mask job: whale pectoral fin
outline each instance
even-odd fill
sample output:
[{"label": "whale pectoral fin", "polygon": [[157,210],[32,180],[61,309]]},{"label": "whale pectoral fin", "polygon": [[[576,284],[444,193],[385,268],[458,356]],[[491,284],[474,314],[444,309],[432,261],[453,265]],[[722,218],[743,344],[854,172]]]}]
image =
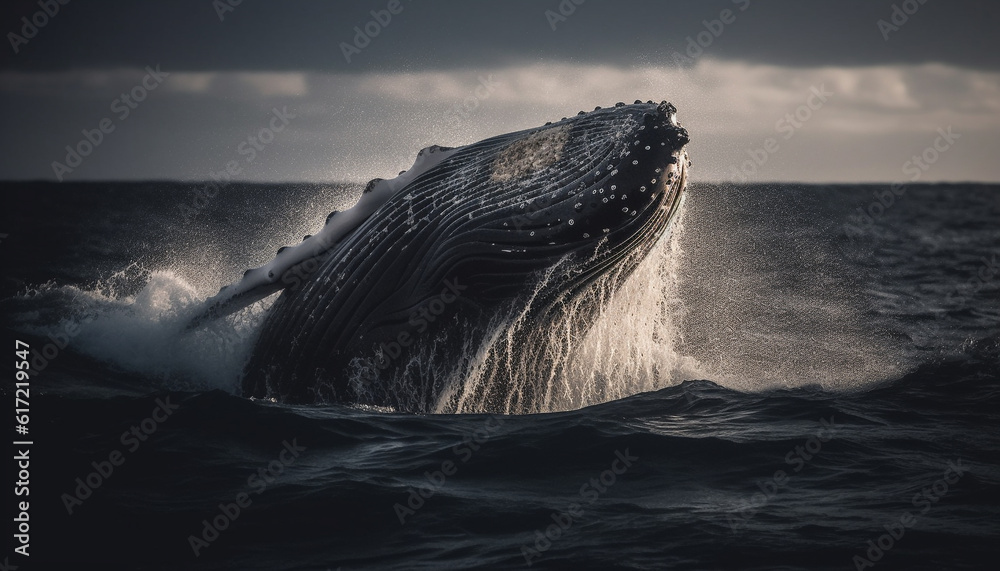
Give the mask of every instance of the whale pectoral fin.
[{"label": "whale pectoral fin", "polygon": [[236,312],[284,288],[281,284],[266,284],[268,285],[244,292],[227,296],[223,299],[208,305],[193,318],[189,322],[186,329],[195,329],[210,321]]},{"label": "whale pectoral fin", "polygon": [[241,282],[223,287],[218,294],[206,300],[203,306],[188,322],[186,329],[190,330],[199,327],[207,322],[236,312],[286,287],[288,283],[267,276],[265,267],[246,271]]}]

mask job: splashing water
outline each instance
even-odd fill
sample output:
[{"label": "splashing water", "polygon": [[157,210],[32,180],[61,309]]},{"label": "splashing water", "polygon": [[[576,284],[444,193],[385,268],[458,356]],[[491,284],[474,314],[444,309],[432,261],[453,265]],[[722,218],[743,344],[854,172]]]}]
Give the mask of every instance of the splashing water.
[{"label": "splashing water", "polygon": [[[471,413],[492,410],[506,413],[547,412],[575,409],[662,388],[696,376],[697,362],[674,351],[678,335],[677,318],[681,306],[676,294],[684,208],[683,203],[670,231],[615,292],[613,284],[622,282],[620,273],[612,273],[599,279],[582,294],[565,303],[557,320],[546,330],[533,329],[535,324],[530,318],[534,298],[519,312],[493,324],[486,339],[474,354],[462,379],[443,392],[435,407],[435,412]],[[567,268],[556,265],[536,285],[535,294]]]},{"label": "splashing water", "polygon": [[[669,233],[616,291],[611,286],[619,276],[604,276],[585,294],[567,303],[558,322],[544,330],[533,330],[529,307],[495,322],[479,347],[470,347],[462,374],[439,372],[446,380],[432,411],[466,413],[492,411],[515,413],[570,410],[676,385],[686,380],[708,379],[728,388],[748,392],[814,385],[829,390],[853,390],[899,377],[913,366],[902,358],[902,345],[886,336],[866,314],[867,305],[855,281],[845,274],[845,261],[835,254],[823,224],[807,219],[820,215],[806,201],[771,209],[770,216],[802,216],[804,230],[780,244],[760,244],[752,227],[721,214],[717,197],[694,192],[691,207],[683,205]],[[424,371],[433,370],[431,351],[419,356]]]},{"label": "splashing water", "polygon": [[[436,358],[447,339],[425,339],[412,351],[403,375],[378,379],[388,390],[425,404],[413,409],[439,413],[507,412],[518,413],[570,410],[675,385],[689,379],[706,379],[739,391],[757,391],[815,384],[831,390],[853,389],[899,376],[907,365],[901,361],[899,347],[885,339],[868,319],[857,286],[842,276],[844,264],[832,252],[808,204],[765,205],[756,209],[767,216],[751,218],[755,189],[694,188],[689,191],[669,232],[616,291],[611,286],[620,276],[604,276],[582,295],[565,302],[554,325],[544,330],[533,330],[528,308],[496,317],[483,333],[457,327],[442,335],[463,335],[459,365]],[[91,288],[43,286],[27,295],[59,317],[26,328],[42,336],[65,330],[69,322],[81,324],[72,349],[170,389],[191,390],[221,389],[238,394],[240,374],[272,296],[235,315],[187,333],[182,326],[205,297],[176,270],[148,271],[133,265]],[[774,227],[761,233],[760,224],[783,224],[797,216],[803,219],[791,235],[775,237]],[[350,372],[356,388],[363,391],[365,378],[381,374],[368,364]],[[538,287],[568,269],[557,265]]]},{"label": "splashing water", "polygon": [[[23,297],[37,306],[58,310],[61,316],[66,308],[71,309],[71,316],[46,325],[28,324],[23,328],[28,332],[43,336],[74,330],[71,349],[110,365],[114,370],[137,374],[163,388],[174,390],[203,390],[220,389],[232,392],[238,391],[238,376],[252,343],[254,331],[262,316],[266,304],[260,303],[243,311],[228,322],[219,321],[197,331],[184,332],[183,328],[193,311],[200,306],[202,298],[191,284],[170,270],[148,272],[134,264],[88,289],[72,286],[42,286]],[[144,286],[131,296],[123,293],[123,283],[145,280]]]}]

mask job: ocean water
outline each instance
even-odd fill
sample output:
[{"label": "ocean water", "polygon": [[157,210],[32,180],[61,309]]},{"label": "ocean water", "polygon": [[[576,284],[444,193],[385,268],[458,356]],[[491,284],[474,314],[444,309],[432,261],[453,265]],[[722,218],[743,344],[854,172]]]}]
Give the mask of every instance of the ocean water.
[{"label": "ocean water", "polygon": [[[1000,545],[1000,188],[984,185],[919,185],[889,199],[886,186],[736,185],[693,184],[673,231],[606,306],[588,335],[575,344],[541,414],[507,414],[461,398],[431,415],[340,405],[292,406],[241,398],[238,378],[269,300],[192,334],[177,325],[200,300],[318,228],[331,210],[351,205],[361,189],[355,185],[230,185],[211,198],[198,198],[193,183],[5,183],[0,256],[4,269],[0,305],[7,345],[30,344],[30,422],[12,456],[30,448],[30,484],[8,487],[8,512],[20,517],[19,501],[29,501],[29,558],[14,553],[18,521],[7,520],[5,557],[23,569],[734,569],[994,569]],[[9,411],[17,394],[9,381],[1,389]],[[16,460],[8,460],[4,473],[17,475]]]}]

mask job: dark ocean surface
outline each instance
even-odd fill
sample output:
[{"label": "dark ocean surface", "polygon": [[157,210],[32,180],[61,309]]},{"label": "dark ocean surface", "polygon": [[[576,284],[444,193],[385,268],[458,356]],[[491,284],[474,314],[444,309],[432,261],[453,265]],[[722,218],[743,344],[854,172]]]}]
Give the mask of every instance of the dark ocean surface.
[{"label": "dark ocean surface", "polygon": [[[30,416],[28,440],[30,452],[30,496],[16,498],[17,459],[4,464],[7,513],[20,514],[16,501],[30,501],[30,558],[13,553],[17,538],[0,555],[23,569],[691,569],[997,569],[1000,538],[1000,187],[979,185],[920,185],[894,196],[885,185],[692,185],[674,234],[628,288],[639,310],[610,316],[595,330],[593,372],[567,383],[600,383],[542,414],[512,415],[475,413],[419,415],[343,405],[294,406],[243,399],[238,378],[265,303],[192,336],[180,332],[173,319],[319,226],[331,210],[352,204],[359,186],[231,185],[211,198],[197,198],[195,184],[3,183],[0,306],[9,351],[18,339],[31,345]],[[14,417],[14,368],[2,390],[6,410]],[[643,307],[663,310],[648,320]],[[17,533],[9,517],[4,537]]]}]

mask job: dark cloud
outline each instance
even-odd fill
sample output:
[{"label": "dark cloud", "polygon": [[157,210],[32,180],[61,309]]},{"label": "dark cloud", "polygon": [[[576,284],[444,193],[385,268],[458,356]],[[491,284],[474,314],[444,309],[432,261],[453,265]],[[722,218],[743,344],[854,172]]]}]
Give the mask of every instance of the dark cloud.
[{"label": "dark cloud", "polygon": [[[268,2],[244,0],[220,21],[215,6],[227,0],[117,1],[87,2],[76,0],[67,5],[14,54],[7,40],[0,69],[39,70],[86,68],[142,67],[157,61],[167,69],[194,71],[210,70],[367,72],[488,66],[541,61],[661,65],[672,61],[673,52],[684,53],[688,37],[695,37],[726,8],[734,11],[735,17],[705,51],[713,57],[794,66],[896,64],[936,62],[970,68],[993,69],[1000,67],[1000,37],[994,32],[1000,21],[1000,3],[966,0],[844,0],[833,2],[790,0],[745,0],[587,1],[576,7],[570,0],[419,1],[401,0],[402,11],[348,64],[340,43],[353,43],[356,25],[362,28],[372,19],[371,12],[385,10],[390,0],[357,2],[297,1]],[[6,2],[0,30],[19,33],[22,18],[40,10],[37,1]],[[876,21],[891,20],[894,5],[918,10],[886,41]],[[558,11],[574,5],[574,12],[551,26],[546,10]]]}]

